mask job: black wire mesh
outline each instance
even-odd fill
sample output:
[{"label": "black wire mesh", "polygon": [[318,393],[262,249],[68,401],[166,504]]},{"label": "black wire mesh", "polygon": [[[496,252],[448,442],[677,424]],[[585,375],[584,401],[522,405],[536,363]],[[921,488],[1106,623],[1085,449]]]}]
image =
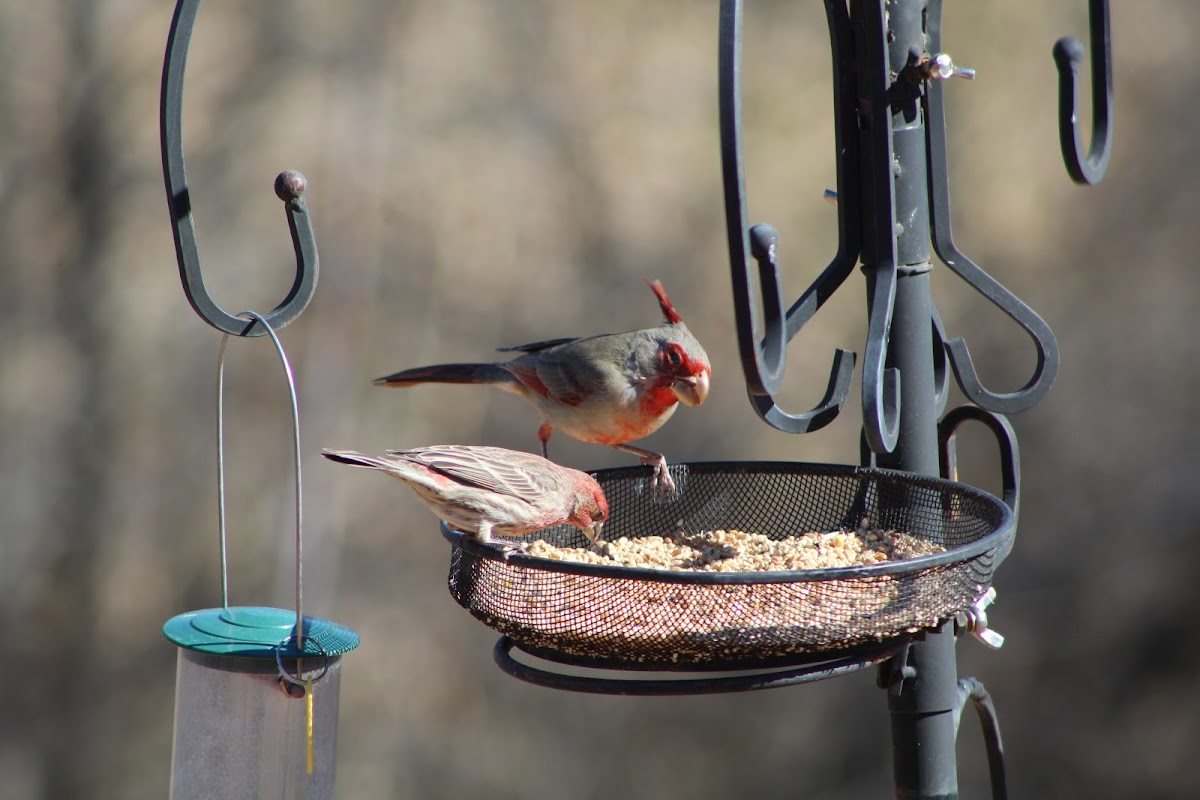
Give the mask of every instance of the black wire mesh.
[{"label": "black wire mesh", "polygon": [[[452,546],[449,585],[452,597],[486,625],[512,638],[523,650],[553,660],[580,665],[643,670],[743,669],[842,653],[918,633],[969,607],[990,585],[995,569],[1011,547],[1015,526],[1011,512],[999,499],[966,485],[894,471],[839,465],[749,462],[674,464],[670,470],[679,490],[675,497],[660,503],[645,468],[621,468],[594,473],[608,495],[611,514],[604,531],[606,539],[737,529],[779,539],[812,531],[853,530],[865,521],[871,527],[902,531],[944,546],[947,552],[868,566],[777,572],[685,572],[563,562],[516,553],[505,560],[500,546],[480,543],[442,527]],[[588,544],[579,529],[562,525],[535,535],[561,548]]]}]

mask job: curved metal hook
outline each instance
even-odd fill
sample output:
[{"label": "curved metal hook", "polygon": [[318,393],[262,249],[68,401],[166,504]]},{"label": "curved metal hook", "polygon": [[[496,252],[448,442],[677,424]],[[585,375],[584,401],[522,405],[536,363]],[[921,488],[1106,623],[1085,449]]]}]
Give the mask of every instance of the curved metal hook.
[{"label": "curved metal hook", "polygon": [[[1033,375],[1020,390],[1008,393],[995,393],[984,387],[977,374],[968,348],[962,337],[945,343],[959,385],[966,396],[977,405],[998,413],[1016,413],[1032,407],[1049,391],[1057,374],[1059,363],[1059,352],[1056,338],[1050,328],[1040,316],[957,249],[953,241],[950,207],[943,88],[940,81],[930,81],[925,96],[927,127],[927,155],[933,249],[943,262],[1025,330],[1036,348],[1037,362]],[[939,50],[942,0],[929,0],[927,29],[930,50]]]},{"label": "curved metal hook", "polygon": [[889,453],[894,450],[899,436],[900,398],[900,374],[897,369],[886,366],[887,348],[893,314],[897,277],[895,267],[881,265],[867,270],[869,319],[862,380],[863,429],[870,448],[877,453]]},{"label": "curved metal hook", "polygon": [[1019,515],[1020,491],[1020,473],[1019,452],[1016,433],[1006,417],[993,413],[974,405],[963,405],[954,409],[939,422],[938,429],[941,477],[957,481],[957,465],[954,438],[958,428],[966,421],[973,420],[985,424],[996,438],[999,449],[1002,484],[1002,500],[1011,508],[1015,521]]},{"label": "curved metal hook", "polygon": [[[187,51],[201,0],[178,0],[169,35],[165,58],[160,101],[160,128],[163,168],[178,264],[185,294],[196,313],[212,326],[226,333],[241,336],[261,336],[267,332],[254,321],[232,315],[220,308],[207,291],[200,267],[195,228],[186,177],[182,140],[182,100]],[[289,171],[280,174],[275,181],[275,192],[284,201],[297,265],[295,279],[289,293],[279,305],[264,317],[275,330],[286,326],[306,308],[315,291],[318,273],[318,258],[313,230],[303,195],[308,183],[299,172]]]},{"label": "curved metal hook", "polygon": [[[934,399],[934,417],[941,416],[949,398],[949,387],[946,352],[944,348],[945,336],[944,324],[935,305],[932,309],[932,334],[935,390]],[[860,429],[859,451],[861,465],[871,467],[877,466],[876,454],[872,449],[867,437],[866,427]]]},{"label": "curved metal hook", "polygon": [[1053,46],[1053,56],[1059,76],[1059,121],[1060,143],[1066,169],[1075,183],[1095,185],[1102,179],[1106,171],[1112,148],[1113,132],[1110,115],[1113,94],[1110,26],[1108,0],[1089,0],[1089,25],[1091,52],[1093,130],[1086,158],[1083,154],[1082,134],[1079,129],[1076,87],[1078,66],[1084,56],[1084,46],[1074,37],[1063,37]]},{"label": "curved metal hook", "polygon": [[863,430],[870,449],[878,454],[893,452],[899,437],[901,376],[898,369],[888,366],[888,350],[898,278],[896,201],[894,175],[896,161],[888,95],[896,80],[887,56],[888,10],[882,1],[862,4],[863,24],[869,36],[878,36],[878,41],[864,47],[858,67],[859,91],[866,93],[855,101],[865,107],[862,136],[863,144],[865,217],[870,228],[862,257],[867,284],[868,326],[862,378]]},{"label": "curved metal hook", "polygon": [[[854,352],[838,348],[835,353],[825,394],[815,408],[802,414],[791,414],[780,409],[771,395],[778,389],[756,384],[747,376],[748,395],[759,416],[777,429],[793,433],[817,431],[834,420],[848,397],[857,356]],[[778,234],[771,225],[761,224],[751,228],[749,234],[751,250],[759,266],[759,280],[764,297],[766,339],[761,348],[764,355],[771,354],[769,344],[774,337],[778,344],[778,379],[782,379],[784,349],[791,336],[787,332],[793,316],[784,317],[782,313],[781,286],[777,261]],[[820,277],[806,294],[806,298],[822,285]],[[752,345],[754,333],[752,327],[747,338]],[[800,307],[806,299],[802,297],[795,307]],[[750,311],[752,321],[754,310],[751,304]],[[830,295],[836,286],[827,289]],[[743,340],[739,326],[739,341]],[[799,331],[800,322],[794,330]]]},{"label": "curved metal hook", "polygon": [[956,739],[960,724],[962,713],[968,700],[972,702],[980,721],[988,763],[991,791],[993,800],[1004,800],[1008,797],[1005,770],[1004,753],[998,717],[991,697],[982,683],[973,677],[964,677],[957,682],[958,705],[954,712],[954,726]]},{"label": "curved metal hook", "polygon": [[947,368],[947,357],[945,348],[946,336],[944,325],[936,306],[932,306],[932,332],[935,396],[934,405],[935,409],[934,414],[936,418],[944,412],[949,396],[949,378]]},{"label": "curved metal hook", "polygon": [[[778,232],[767,223],[751,227],[749,234],[750,251],[758,265],[758,282],[762,297],[762,315],[758,314],[751,293],[751,282],[748,275],[737,284],[745,290],[744,298],[735,290],[735,314],[738,318],[739,346],[746,345],[742,353],[743,363],[748,367],[748,355],[753,361],[753,370],[747,369],[747,384],[750,395],[771,395],[779,390],[785,369],[786,325],[783,308],[782,287],[777,260]],[[756,342],[754,333],[759,315],[763,323],[764,336],[761,342]],[[743,338],[741,334],[744,324],[749,326],[749,336]],[[745,352],[752,347],[753,353]]]},{"label": "curved metal hook", "polygon": [[[838,141],[839,250],[833,261],[784,316],[782,301],[782,288],[777,259],[778,234],[770,225],[755,225],[747,236],[744,170],[741,143],[741,98],[740,89],[742,0],[721,0],[719,40],[719,101],[723,183],[735,316],[741,360],[751,402],[761,417],[775,428],[794,433],[815,431],[834,419],[848,398],[856,354],[840,349],[836,351],[826,395],[812,411],[792,415],[779,408],[771,397],[782,387],[786,345],[851,272],[858,256],[857,185],[850,172],[858,162],[847,150],[856,137],[845,132],[841,109],[854,107],[838,65],[851,35],[845,3],[826,0],[833,43],[835,86],[835,134]],[[763,303],[761,313],[754,301],[755,288],[747,264],[747,249],[754,256],[758,267],[758,281]],[[760,341],[756,332],[761,317],[765,337]],[[841,6],[840,18],[835,12]]]}]

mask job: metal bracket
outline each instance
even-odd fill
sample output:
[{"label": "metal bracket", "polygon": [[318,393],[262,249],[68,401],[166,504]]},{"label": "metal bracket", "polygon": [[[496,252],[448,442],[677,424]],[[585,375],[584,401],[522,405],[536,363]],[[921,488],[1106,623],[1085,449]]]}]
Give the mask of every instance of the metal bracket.
[{"label": "metal bracket", "polygon": [[968,700],[972,702],[979,716],[987,754],[992,797],[996,800],[1005,800],[1007,793],[1003,746],[998,719],[992,699],[983,684],[973,677],[965,677],[958,681],[959,702],[954,717],[955,738],[959,730],[962,714]]},{"label": "metal bracket", "polygon": [[[552,670],[514,658],[511,654],[512,649],[525,652],[510,636],[502,635],[494,646],[493,657],[498,667],[511,676],[531,684],[567,691],[598,694],[634,696],[672,696],[751,691],[782,687],[817,681],[846,674],[877,665],[881,667],[891,663],[895,647],[887,642],[878,647],[869,647],[831,659],[816,658],[789,666],[780,665],[764,671],[760,669],[730,672],[715,676],[701,676],[694,673],[685,673],[689,678],[670,673],[660,673],[660,677],[612,677],[620,674],[620,670],[596,669],[590,674]],[[579,667],[564,661],[558,663]]]},{"label": "metal bracket", "polygon": [[880,664],[877,676],[877,684],[879,688],[886,689],[891,697],[897,697],[904,691],[904,683],[916,677],[916,669],[908,663],[909,659],[910,643],[905,643],[901,649],[890,659]]}]

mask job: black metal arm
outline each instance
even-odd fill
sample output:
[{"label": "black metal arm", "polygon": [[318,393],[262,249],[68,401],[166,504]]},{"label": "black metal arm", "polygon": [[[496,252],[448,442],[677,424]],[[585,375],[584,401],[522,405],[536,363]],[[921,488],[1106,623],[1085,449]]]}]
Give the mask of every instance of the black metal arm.
[{"label": "black metal arm", "polygon": [[[160,100],[160,127],[163,168],[179,270],[185,294],[196,313],[209,324],[225,333],[242,336],[261,336],[268,332],[253,320],[229,314],[216,303],[207,291],[201,270],[189,190],[187,185],[182,140],[182,98],[187,52],[201,0],[178,0],[166,48]],[[296,171],[280,173],[275,182],[275,192],[284,201],[296,260],[296,274],[291,288],[284,300],[264,317],[269,325],[277,330],[289,324],[307,307],[315,291],[318,273],[318,255],[312,226],[303,194],[307,187],[305,177]]]},{"label": "black metal arm", "polygon": [[[825,396],[813,410],[798,414],[786,413],[774,402],[784,374],[786,345],[844,281],[856,265],[860,246],[858,169],[856,119],[844,110],[854,108],[854,85],[845,66],[852,63],[852,35],[845,2],[825,0],[832,42],[839,232],[839,249],[831,262],[784,316],[783,293],[778,264],[778,234],[770,225],[756,225],[747,232],[745,185],[741,143],[741,95],[740,91],[742,0],[721,0],[719,46],[719,104],[723,181],[735,316],[741,360],[751,402],[761,417],[775,428],[794,433],[814,431],[834,420],[848,397],[856,356],[852,351],[836,350]],[[748,253],[756,259],[763,307],[756,306],[754,280],[748,268]],[[757,331],[761,319],[765,336],[760,340]]]},{"label": "black metal arm", "polygon": [[991,789],[994,800],[1006,800],[1007,790],[1003,746],[997,715],[990,695],[982,683],[973,677],[966,677],[959,680],[958,689],[961,700],[955,718],[956,735],[961,721],[961,715],[968,700],[972,702],[979,717],[988,760]]},{"label": "black metal arm", "polygon": [[[954,244],[951,225],[943,88],[940,81],[930,81],[924,99],[927,118],[927,152],[933,247],[940,259],[952,270],[1015,321],[1030,337],[1036,349],[1037,363],[1033,374],[1023,387],[1013,392],[999,394],[984,387],[975,369],[968,347],[962,337],[946,342],[946,348],[959,385],[966,396],[977,405],[998,413],[1016,413],[1032,407],[1049,391],[1058,371],[1059,353],[1057,341],[1051,329],[1040,316],[962,253]],[[929,0],[927,21],[929,47],[932,53],[940,50],[942,0]]]}]

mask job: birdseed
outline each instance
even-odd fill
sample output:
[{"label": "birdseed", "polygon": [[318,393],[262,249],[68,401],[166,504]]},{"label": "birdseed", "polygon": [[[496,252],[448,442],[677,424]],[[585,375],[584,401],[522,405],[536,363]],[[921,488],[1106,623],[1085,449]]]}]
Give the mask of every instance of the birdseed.
[{"label": "birdseed", "polygon": [[530,555],[560,561],[602,565],[699,572],[746,572],[823,569],[863,566],[945,552],[945,547],[905,532],[864,527],[855,530],[815,531],[775,540],[761,533],[736,530],[720,530],[691,533],[680,531],[671,534],[632,538],[626,537],[596,543],[588,548],[555,546],[540,538],[531,542],[525,551]]}]

